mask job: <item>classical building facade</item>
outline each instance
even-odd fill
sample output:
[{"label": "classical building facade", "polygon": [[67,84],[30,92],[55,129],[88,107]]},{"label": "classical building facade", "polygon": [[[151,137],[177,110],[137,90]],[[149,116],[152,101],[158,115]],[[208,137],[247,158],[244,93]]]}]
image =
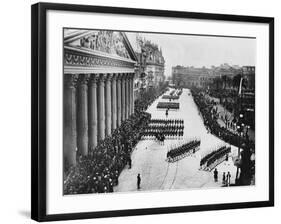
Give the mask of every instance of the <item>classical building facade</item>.
[{"label": "classical building facade", "polygon": [[154,44],[149,41],[148,41],[144,44],[144,48],[146,52],[146,61],[145,72],[147,75],[147,83],[148,87],[151,86],[157,87],[160,83],[165,81],[164,71],[165,67],[165,62],[164,57],[163,57],[161,48],[159,49],[158,45]]},{"label": "classical building facade", "polygon": [[106,136],[110,136],[115,129],[134,112],[134,93],[133,95],[135,70],[136,56],[125,34],[121,32],[92,30],[64,29],[64,82],[63,123],[63,142],[64,160],[67,165],[75,165],[77,155],[87,155],[90,150],[94,150],[100,140],[103,140]]},{"label": "classical building facade", "polygon": [[137,36],[137,47],[138,49],[136,53],[137,55],[138,61],[137,72],[140,84],[140,89],[146,89],[150,87],[158,87],[160,83],[164,82],[165,81],[165,77],[164,73],[165,69],[165,61],[162,53],[162,49],[156,44],[139,36]]},{"label": "classical building facade", "polygon": [[142,90],[146,89],[146,78],[147,78],[145,73],[146,63],[146,53],[142,50],[144,49],[139,49],[135,51],[135,53],[137,57],[137,62],[135,71],[136,75],[134,86],[134,95],[135,99],[139,98],[141,96],[140,94]]}]

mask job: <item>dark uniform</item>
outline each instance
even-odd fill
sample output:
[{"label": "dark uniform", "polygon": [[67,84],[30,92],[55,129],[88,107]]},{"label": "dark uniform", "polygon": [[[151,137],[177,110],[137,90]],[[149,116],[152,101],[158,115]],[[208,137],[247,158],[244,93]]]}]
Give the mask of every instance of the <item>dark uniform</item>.
[{"label": "dark uniform", "polygon": [[140,189],[141,178],[139,173],[137,176],[137,188]]},{"label": "dark uniform", "polygon": [[218,173],[217,169],[215,169],[214,174],[214,179],[216,183],[218,180]]}]

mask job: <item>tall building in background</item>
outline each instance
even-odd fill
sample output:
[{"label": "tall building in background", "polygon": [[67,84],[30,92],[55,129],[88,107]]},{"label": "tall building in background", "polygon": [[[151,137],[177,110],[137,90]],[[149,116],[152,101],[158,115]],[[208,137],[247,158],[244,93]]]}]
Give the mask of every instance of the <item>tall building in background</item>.
[{"label": "tall building in background", "polygon": [[136,78],[135,83],[136,81],[139,88],[140,89],[146,89],[150,87],[156,87],[161,86],[162,82],[163,84],[165,80],[164,70],[165,72],[165,61],[162,53],[162,49],[156,44],[137,35],[137,48],[135,51],[136,54],[138,59],[138,64],[136,69],[136,73],[138,78],[138,81]]},{"label": "tall building in background", "polygon": [[147,74],[148,78],[148,86],[152,86],[156,87],[158,86],[165,81],[164,70],[165,66],[165,62],[164,57],[163,57],[161,48],[157,47],[159,46],[149,41],[145,41],[144,47],[146,54],[146,64],[145,73]]}]

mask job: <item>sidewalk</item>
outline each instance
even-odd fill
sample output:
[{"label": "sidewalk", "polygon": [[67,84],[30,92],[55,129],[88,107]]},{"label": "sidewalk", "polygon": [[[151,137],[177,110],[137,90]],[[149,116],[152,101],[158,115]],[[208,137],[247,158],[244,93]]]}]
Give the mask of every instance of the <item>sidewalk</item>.
[{"label": "sidewalk", "polygon": [[[228,118],[229,116],[231,117],[229,121],[230,122],[232,121],[234,117],[233,118],[233,114],[226,110],[223,106],[219,104],[219,105],[215,106],[218,108],[219,118],[218,117],[217,122],[221,127],[225,127],[226,128],[226,123],[222,120],[220,116],[222,115],[224,118],[225,114],[228,114]],[[248,130],[249,139],[253,141],[255,140],[255,131],[251,129]],[[233,133],[238,134],[238,132],[234,129],[229,126],[228,128],[227,126],[227,129]]]}]

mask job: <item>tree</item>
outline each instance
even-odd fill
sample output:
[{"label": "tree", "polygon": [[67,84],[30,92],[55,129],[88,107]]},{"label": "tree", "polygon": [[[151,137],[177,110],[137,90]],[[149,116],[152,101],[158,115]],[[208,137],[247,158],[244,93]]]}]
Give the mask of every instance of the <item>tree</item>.
[{"label": "tree", "polygon": [[221,78],[221,80],[223,88],[224,90],[226,88],[227,76],[225,75],[224,74]]},{"label": "tree", "polygon": [[220,77],[216,77],[215,79],[214,77],[213,83],[215,86],[216,90],[218,90],[222,87],[222,83],[223,83],[221,78]]},{"label": "tree", "polygon": [[229,87],[233,86],[232,85],[232,81],[231,77],[227,76],[226,77],[226,85]]},{"label": "tree", "polygon": [[239,89],[241,77],[242,77],[241,74],[238,74],[234,76],[232,80],[232,86],[238,90]]}]

